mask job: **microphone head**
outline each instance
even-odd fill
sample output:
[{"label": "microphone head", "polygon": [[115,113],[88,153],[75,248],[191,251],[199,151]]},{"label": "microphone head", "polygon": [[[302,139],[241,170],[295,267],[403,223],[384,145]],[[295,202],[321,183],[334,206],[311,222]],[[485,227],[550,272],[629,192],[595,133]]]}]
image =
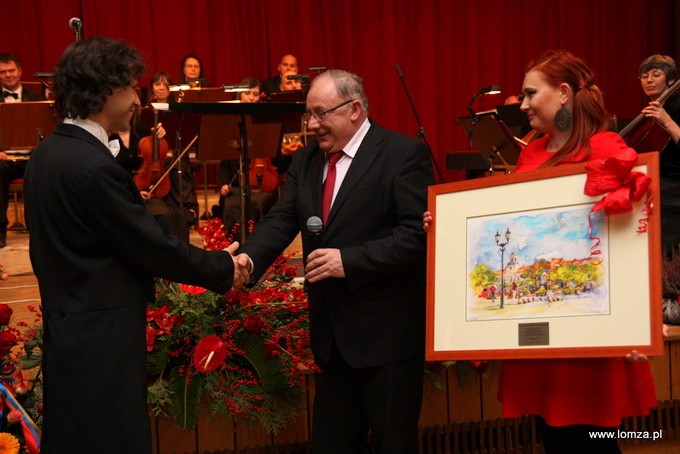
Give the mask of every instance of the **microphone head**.
[{"label": "microphone head", "polygon": [[82,20],[76,17],[72,17],[69,21],[69,27],[74,30],[75,30],[79,29],[82,25]]},{"label": "microphone head", "polygon": [[306,225],[307,229],[309,233],[314,234],[319,234],[321,231],[323,227],[323,222],[320,217],[314,216],[312,216],[307,220]]}]

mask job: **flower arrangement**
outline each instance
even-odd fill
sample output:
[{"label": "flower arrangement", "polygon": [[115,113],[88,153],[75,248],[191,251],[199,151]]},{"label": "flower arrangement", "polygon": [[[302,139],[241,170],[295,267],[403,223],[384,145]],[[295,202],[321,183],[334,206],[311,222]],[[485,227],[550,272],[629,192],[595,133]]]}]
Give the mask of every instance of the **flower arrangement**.
[{"label": "flower arrangement", "polygon": [[[156,302],[147,309],[147,368],[151,381],[149,387],[149,404],[156,414],[170,415],[179,427],[190,429],[196,425],[200,403],[207,403],[212,414],[230,415],[257,421],[268,432],[275,433],[297,414],[299,406],[298,385],[305,372],[315,370],[309,349],[307,299],[304,291],[294,280],[298,265],[292,263],[290,256],[280,256],[270,268],[261,281],[252,288],[220,295],[197,287],[158,280]],[[220,221],[215,219],[199,229],[206,249],[220,250],[231,243],[233,236],[223,231]]]},{"label": "flower arrangement", "polygon": [[[17,323],[17,327],[10,325],[13,311],[7,304],[0,304],[0,453],[18,454],[19,453],[38,454],[40,442],[40,430],[36,422],[41,423],[42,397],[40,366],[41,354],[34,351],[41,339],[40,330],[29,329],[24,332],[20,331],[28,325],[24,322]],[[34,368],[33,379],[25,379],[23,371]],[[40,312],[31,306],[27,308],[36,316],[35,323],[40,321]],[[23,343],[25,354],[20,357],[16,351],[15,347]]]}]

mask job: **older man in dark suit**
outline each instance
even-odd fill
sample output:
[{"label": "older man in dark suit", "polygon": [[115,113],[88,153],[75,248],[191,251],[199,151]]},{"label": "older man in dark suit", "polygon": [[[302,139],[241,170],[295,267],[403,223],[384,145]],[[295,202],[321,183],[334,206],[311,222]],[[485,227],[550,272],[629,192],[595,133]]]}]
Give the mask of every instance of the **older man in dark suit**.
[{"label": "older man in dark suit", "polygon": [[222,251],[204,251],[174,237],[165,235],[146,209],[139,191],[126,171],[115,159],[116,149],[109,147],[108,134],[125,129],[140,103],[134,88],[145,68],[139,53],[120,41],[96,37],[71,44],[55,67],[54,85],[56,106],[65,119],[37,148],[29,162],[25,177],[26,216],[30,234],[30,257],[40,288],[43,316],[44,427],[41,453],[151,453],[151,438],[146,396],[146,307],[154,299],[154,276],[205,287],[218,292],[227,292],[232,286],[239,287],[247,278],[230,254]]},{"label": "older man in dark suit", "polygon": [[[368,105],[360,77],[337,69],[320,74],[312,83],[307,99],[309,129],[317,134],[318,145],[300,150],[294,155],[282,197],[257,226],[242,248],[237,260],[254,267],[254,276],[258,277],[302,229],[309,299],[311,344],[316,360],[322,371],[317,377],[314,405],[313,448],[315,453],[363,453],[369,431],[375,453],[417,453],[417,428],[422,396],[425,312],[425,237],[422,231],[422,213],[426,206],[427,186],[434,182],[427,147],[414,139],[384,129],[367,118]],[[314,216],[324,218],[319,238],[307,234],[306,223]]]},{"label": "older man in dark suit", "polygon": [[[15,56],[9,53],[0,53],[0,84],[2,88],[2,93],[0,96],[0,103],[11,102],[44,101],[45,97],[38,93],[34,93],[23,88],[21,83],[22,71],[19,59]],[[0,248],[6,247],[6,234],[8,223],[7,212],[9,196],[9,186],[12,181],[23,176],[26,166],[26,160],[13,160],[5,153],[0,150]]]}]

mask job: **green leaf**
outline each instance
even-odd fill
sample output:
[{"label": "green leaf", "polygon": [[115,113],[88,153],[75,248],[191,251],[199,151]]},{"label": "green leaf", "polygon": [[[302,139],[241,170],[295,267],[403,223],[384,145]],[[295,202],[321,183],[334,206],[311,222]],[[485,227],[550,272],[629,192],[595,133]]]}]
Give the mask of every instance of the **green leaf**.
[{"label": "green leaf", "polygon": [[190,377],[180,374],[174,369],[169,375],[170,389],[173,394],[171,413],[172,418],[179,427],[188,430],[192,430],[196,427],[198,416],[199,403],[203,380],[200,374],[193,375]]},{"label": "green leaf", "polygon": [[266,409],[258,414],[258,421],[267,432],[276,434],[292,417],[296,415],[301,405],[299,388],[290,386],[287,372],[280,362],[273,359],[266,349],[262,337],[251,333],[243,333],[236,338],[238,346],[244,350],[246,359],[251,363],[260,381],[265,394],[267,398],[261,403]]}]

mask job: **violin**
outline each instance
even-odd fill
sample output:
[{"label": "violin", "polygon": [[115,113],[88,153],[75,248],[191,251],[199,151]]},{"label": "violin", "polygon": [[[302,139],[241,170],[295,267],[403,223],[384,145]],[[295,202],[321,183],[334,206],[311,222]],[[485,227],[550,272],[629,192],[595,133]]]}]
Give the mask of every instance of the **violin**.
[{"label": "violin", "polygon": [[[646,113],[641,113],[623,129],[619,133],[628,146],[640,153],[644,152],[657,151],[663,150],[670,140],[670,135],[654,118],[646,117]],[[662,93],[657,100],[662,106],[680,87],[680,79],[675,82]]]},{"label": "violin", "polygon": [[279,180],[278,179],[278,171],[274,165],[271,158],[251,158],[249,166],[249,185],[254,188],[258,188],[264,192],[271,192],[277,189]]},{"label": "violin", "polygon": [[[152,135],[142,138],[138,144],[138,153],[143,162],[133,179],[137,187],[140,191],[149,191],[152,197],[161,198],[166,196],[170,190],[170,180],[165,178],[164,159],[168,152],[169,147],[166,141],[158,138],[157,131],[154,131]],[[158,126],[158,113],[154,109],[154,124]]]}]

